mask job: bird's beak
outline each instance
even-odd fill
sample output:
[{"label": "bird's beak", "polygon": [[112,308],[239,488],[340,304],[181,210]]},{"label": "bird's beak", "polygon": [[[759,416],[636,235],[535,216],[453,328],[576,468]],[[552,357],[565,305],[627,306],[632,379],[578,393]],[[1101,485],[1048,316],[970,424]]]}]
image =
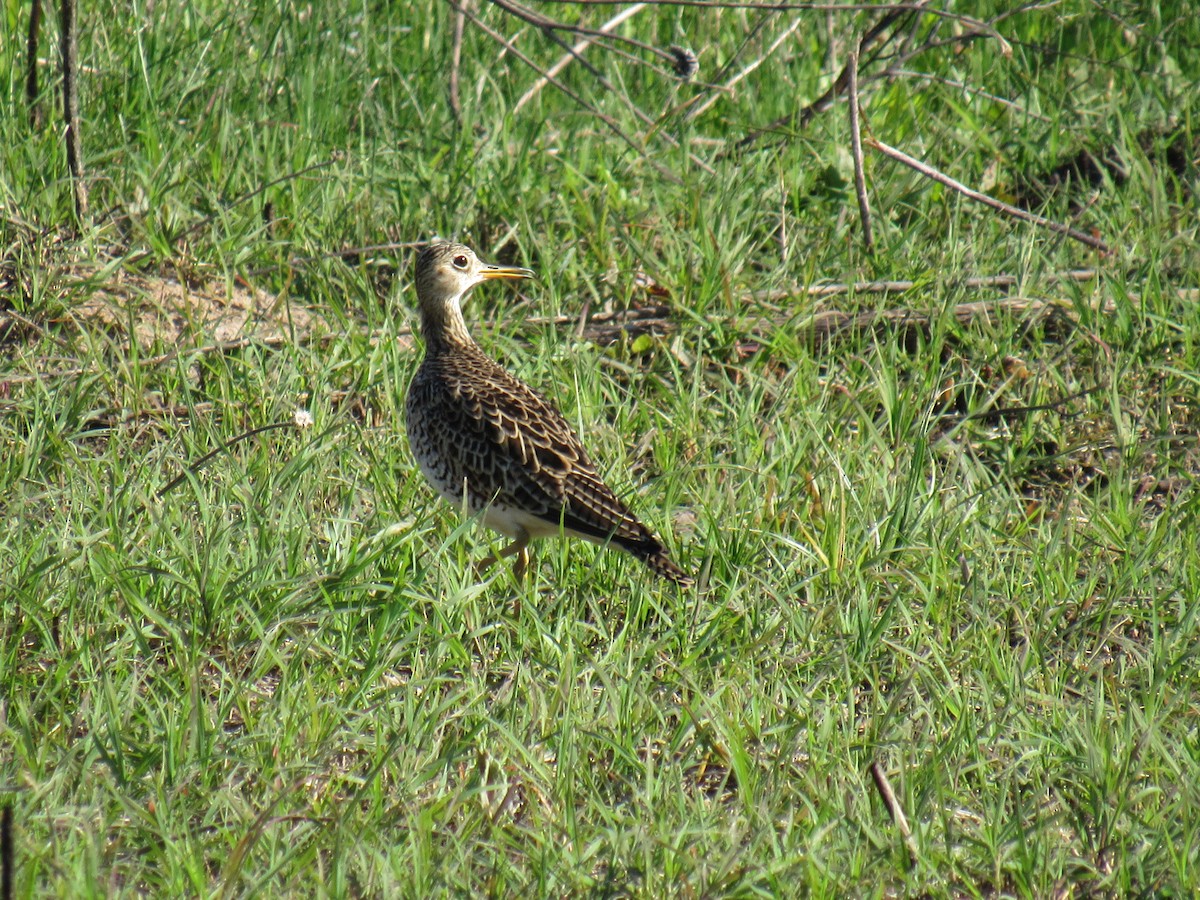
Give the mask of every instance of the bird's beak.
[{"label": "bird's beak", "polygon": [[493,265],[483,265],[479,273],[480,277],[486,280],[495,279],[527,279],[536,277],[532,269],[520,267]]}]

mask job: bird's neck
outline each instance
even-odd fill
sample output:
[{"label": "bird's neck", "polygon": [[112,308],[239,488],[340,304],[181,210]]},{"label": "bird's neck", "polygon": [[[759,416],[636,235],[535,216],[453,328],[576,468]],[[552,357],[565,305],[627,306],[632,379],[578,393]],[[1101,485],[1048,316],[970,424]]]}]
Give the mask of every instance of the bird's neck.
[{"label": "bird's neck", "polygon": [[474,342],[467,330],[461,310],[460,297],[447,302],[432,304],[422,304],[420,312],[421,330],[426,346],[426,353],[436,353],[456,347],[472,346]]}]

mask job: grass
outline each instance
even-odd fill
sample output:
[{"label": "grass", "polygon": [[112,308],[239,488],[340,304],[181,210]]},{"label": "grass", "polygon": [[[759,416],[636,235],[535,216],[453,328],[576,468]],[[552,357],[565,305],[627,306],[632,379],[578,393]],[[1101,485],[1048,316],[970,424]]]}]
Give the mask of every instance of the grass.
[{"label": "grass", "polygon": [[[650,162],[551,87],[515,116],[505,113],[537,77],[475,27],[465,29],[461,124],[447,109],[452,10],[432,2],[333,9],[239,3],[172,9],[128,3],[85,10],[80,52],[92,218],[75,221],[49,66],[41,74],[48,126],[32,129],[22,97],[24,8],[9,6],[0,53],[6,138],[0,145],[0,615],[0,793],[13,811],[15,896],[1052,896],[1185,895],[1200,885],[1200,569],[1195,122],[1200,33],[1186,6],[1070,3],[1015,13],[998,25],[1012,52],[987,39],[932,49],[906,66],[942,78],[868,82],[863,104],[872,134],[1000,197],[1020,198],[1081,149],[1118,154],[1125,173],[1041,193],[1043,214],[1097,230],[1117,250],[1107,258],[976,207],[879,157],[866,158],[879,252],[868,257],[859,242],[843,105],[798,129],[787,122],[741,155],[719,150],[817,96],[832,78],[821,17],[690,125],[680,104],[697,89],[591,48],[588,59],[712,169],[651,138]],[[524,586],[500,568],[481,581],[471,567],[493,538],[431,495],[403,439],[403,391],[417,364],[406,251],[332,252],[441,234],[464,236],[484,253],[537,268],[540,281],[524,292],[481,289],[467,311],[480,342],[562,405],[616,486],[706,586],[692,594],[655,583],[629,557],[581,544],[545,543]],[[661,8],[632,19],[625,34],[699,51],[702,79],[745,66],[787,22],[772,12]],[[669,335],[596,344],[540,318],[656,303],[674,308]],[[809,314],[829,306],[930,312],[928,328],[872,328],[814,345],[800,327]],[[964,286],[967,275],[1016,274],[1015,294],[1052,305],[960,322],[955,305],[1001,297]],[[213,352],[213,317],[246,283],[266,292],[238,345]],[[131,338],[140,313],[174,280],[191,292],[175,331]],[[631,133],[643,133],[624,105],[577,65],[561,77]],[[876,279],[914,279],[912,291],[813,300],[799,287]],[[871,764],[883,767],[912,828],[915,864],[872,783]],[[517,46],[548,66],[562,51],[526,27]],[[835,16],[838,54],[863,22]],[[520,26],[486,6],[485,21],[510,37]],[[314,424],[239,434],[289,421],[301,407]],[[1063,283],[1056,272],[1095,267],[1094,279]],[[548,15],[591,17],[591,10],[554,5]],[[1170,164],[1170,146],[1191,147],[1189,162]],[[1009,107],[945,82],[1015,100]]]}]

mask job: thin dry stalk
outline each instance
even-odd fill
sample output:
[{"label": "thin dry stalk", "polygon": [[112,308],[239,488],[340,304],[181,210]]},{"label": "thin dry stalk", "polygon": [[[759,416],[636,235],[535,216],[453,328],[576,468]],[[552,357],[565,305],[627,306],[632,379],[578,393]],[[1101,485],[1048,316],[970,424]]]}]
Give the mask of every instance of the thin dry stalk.
[{"label": "thin dry stalk", "polygon": [[675,55],[671,52],[629,37],[580,25],[570,25],[540,14],[512,0],[489,0],[493,5],[549,34],[561,32],[596,38],[603,38],[626,45],[658,57],[664,61],[675,65]]},{"label": "thin dry stalk", "polygon": [[[594,66],[573,48],[567,46],[566,41],[551,29],[547,29],[546,34],[550,40],[567,49],[567,55],[584,66],[602,88],[616,97],[648,130],[642,143],[646,144],[651,136],[656,135],[675,148],[681,147],[679,141],[659,128],[652,117],[634,103],[626,93],[620,91]],[[688,156],[692,163],[710,175],[715,175],[715,171],[702,159],[689,151]],[[556,80],[554,71],[546,70],[541,81],[558,87],[561,83]],[[590,28],[586,33],[593,38],[599,34]]]},{"label": "thin dry stalk", "polygon": [[874,149],[908,166],[918,172],[969,198],[1012,217],[1069,237],[1096,249],[1105,254],[1111,252],[1107,244],[1099,238],[1064,224],[1027,211],[970,188],[936,169],[874,138],[869,138],[866,143]]},{"label": "thin dry stalk", "polygon": [[850,74],[848,89],[851,142],[854,167],[856,193],[863,233],[864,246],[868,255],[874,255],[874,243],[869,202],[866,190],[860,123],[860,116],[857,78],[859,59],[859,47],[855,46],[851,52],[847,67]]},{"label": "thin dry stalk", "polygon": [[31,9],[31,16],[27,36],[27,69],[25,85],[26,95],[29,110],[31,129],[36,130],[41,128],[43,120],[42,110],[38,100],[38,75],[37,66],[38,62],[37,53],[39,41],[42,8],[40,0],[32,0]]},{"label": "thin dry stalk", "polygon": [[[596,40],[595,36],[590,35],[582,38],[572,46],[570,50],[547,70],[547,76],[541,77],[522,95],[513,108],[514,114],[535,96],[574,59],[578,57]],[[628,19],[634,16],[646,7],[647,3],[635,3],[600,26],[599,31],[606,34]]]},{"label": "thin dry stalk", "polygon": [[84,181],[78,91],[78,41],[77,0],[61,0],[63,88],[64,116],[67,122],[66,137],[68,165],[74,184],[75,209],[78,220],[83,221],[88,215],[88,190]]},{"label": "thin dry stalk", "polygon": [[873,761],[870,766],[870,771],[876,787],[892,820],[897,827],[901,834],[908,854],[911,866],[916,867],[919,858],[918,849],[905,814],[897,799],[885,772],[878,761]]}]

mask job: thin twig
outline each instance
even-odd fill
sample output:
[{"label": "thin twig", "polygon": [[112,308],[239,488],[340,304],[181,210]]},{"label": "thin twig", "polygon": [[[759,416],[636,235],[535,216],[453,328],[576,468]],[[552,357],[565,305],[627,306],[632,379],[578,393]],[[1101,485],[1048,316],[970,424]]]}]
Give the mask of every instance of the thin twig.
[{"label": "thin twig", "polygon": [[858,78],[859,48],[857,44],[851,51],[847,67],[850,74],[848,90],[851,141],[856,193],[863,233],[864,246],[868,255],[874,255],[874,245],[869,202],[866,190],[860,123],[858,88]]},{"label": "thin twig", "polygon": [[[651,135],[657,134],[674,148],[681,146],[678,140],[658,127],[652,117],[635,104],[626,93],[618,91],[614,85],[595,67],[561,37],[552,30],[548,30],[546,34],[549,39],[565,49],[568,55],[587,69],[603,89],[614,95],[640,122],[648,127],[645,144]],[[702,159],[689,151],[688,156],[692,163],[711,175],[715,175],[715,171]],[[559,82],[550,80],[555,76],[549,69],[541,81],[559,86]]]},{"label": "thin twig", "polygon": [[1110,252],[1108,245],[1101,239],[1064,224],[1027,211],[970,188],[936,169],[874,138],[869,138],[866,142],[868,146],[908,166],[918,172],[956,191],[969,198],[1010,216],[1071,238],[1094,248],[1105,254]]},{"label": "thin twig", "polygon": [[760,57],[747,65],[735,75],[714,91],[712,95],[702,103],[687,114],[686,119],[691,121],[704,113],[725,94],[729,93],[738,83],[751,74],[776,52],[779,47],[795,32],[803,21],[802,17],[796,17],[788,27],[781,32]]},{"label": "thin twig", "polygon": [[[650,44],[628,37],[580,25],[570,25],[542,15],[512,0],[489,0],[492,4],[547,33],[551,33],[559,31],[596,38],[603,38],[620,42],[656,56],[674,65],[675,58],[672,53]],[[454,0],[447,0],[453,4]]]},{"label": "thin twig", "polygon": [[[595,36],[584,36],[566,54],[547,70],[547,77],[541,77],[522,95],[513,108],[513,115],[517,112],[549,83],[551,78],[556,76],[574,59],[578,57],[591,44],[596,40]],[[600,26],[599,31],[607,34],[623,22],[645,8],[646,3],[636,3],[618,13],[618,14]]]},{"label": "thin twig", "polygon": [[1072,393],[1052,402],[1033,405],[1001,407],[997,407],[976,412],[962,417],[964,421],[994,421],[1015,418],[1019,416],[1027,416],[1037,412],[1054,411],[1066,416],[1063,408],[1068,403],[1086,397],[1099,391],[1107,386],[1098,384]]},{"label": "thin twig", "polygon": [[75,213],[81,223],[88,215],[88,192],[84,179],[78,91],[78,41],[77,0],[61,0],[61,49],[62,53],[64,117],[67,124],[65,139],[67,147],[68,167],[74,182]]},{"label": "thin twig", "polygon": [[454,0],[447,0],[452,7],[463,10],[464,14],[487,35],[503,46],[520,61],[544,77],[557,89],[600,120],[616,135],[665,178],[676,184],[681,183],[679,176],[650,156],[644,148],[624,131],[613,117],[603,112],[558,80],[521,51],[509,40],[486,24],[471,11],[461,6]]},{"label": "thin twig", "polygon": [[[995,28],[991,21],[987,22],[965,14],[943,9],[928,9],[926,0],[917,0],[907,3],[859,3],[761,2],[757,0],[647,0],[651,5],[660,6],[782,12],[809,11],[858,12],[926,12],[960,24],[975,35],[982,35],[998,41],[1006,55],[1011,53],[1011,45]],[[560,0],[563,4],[589,6],[604,6],[619,5],[626,0]]]},{"label": "thin twig", "polygon": [[893,822],[901,833],[909,858],[911,867],[917,866],[919,858],[918,848],[903,810],[898,801],[886,774],[878,761],[873,761],[870,766],[870,771],[876,787]]},{"label": "thin twig", "polygon": [[42,13],[41,0],[32,0],[30,21],[27,36],[27,68],[25,88],[31,127],[35,131],[41,128],[43,119],[41,106],[38,101],[38,58],[37,54]]}]

